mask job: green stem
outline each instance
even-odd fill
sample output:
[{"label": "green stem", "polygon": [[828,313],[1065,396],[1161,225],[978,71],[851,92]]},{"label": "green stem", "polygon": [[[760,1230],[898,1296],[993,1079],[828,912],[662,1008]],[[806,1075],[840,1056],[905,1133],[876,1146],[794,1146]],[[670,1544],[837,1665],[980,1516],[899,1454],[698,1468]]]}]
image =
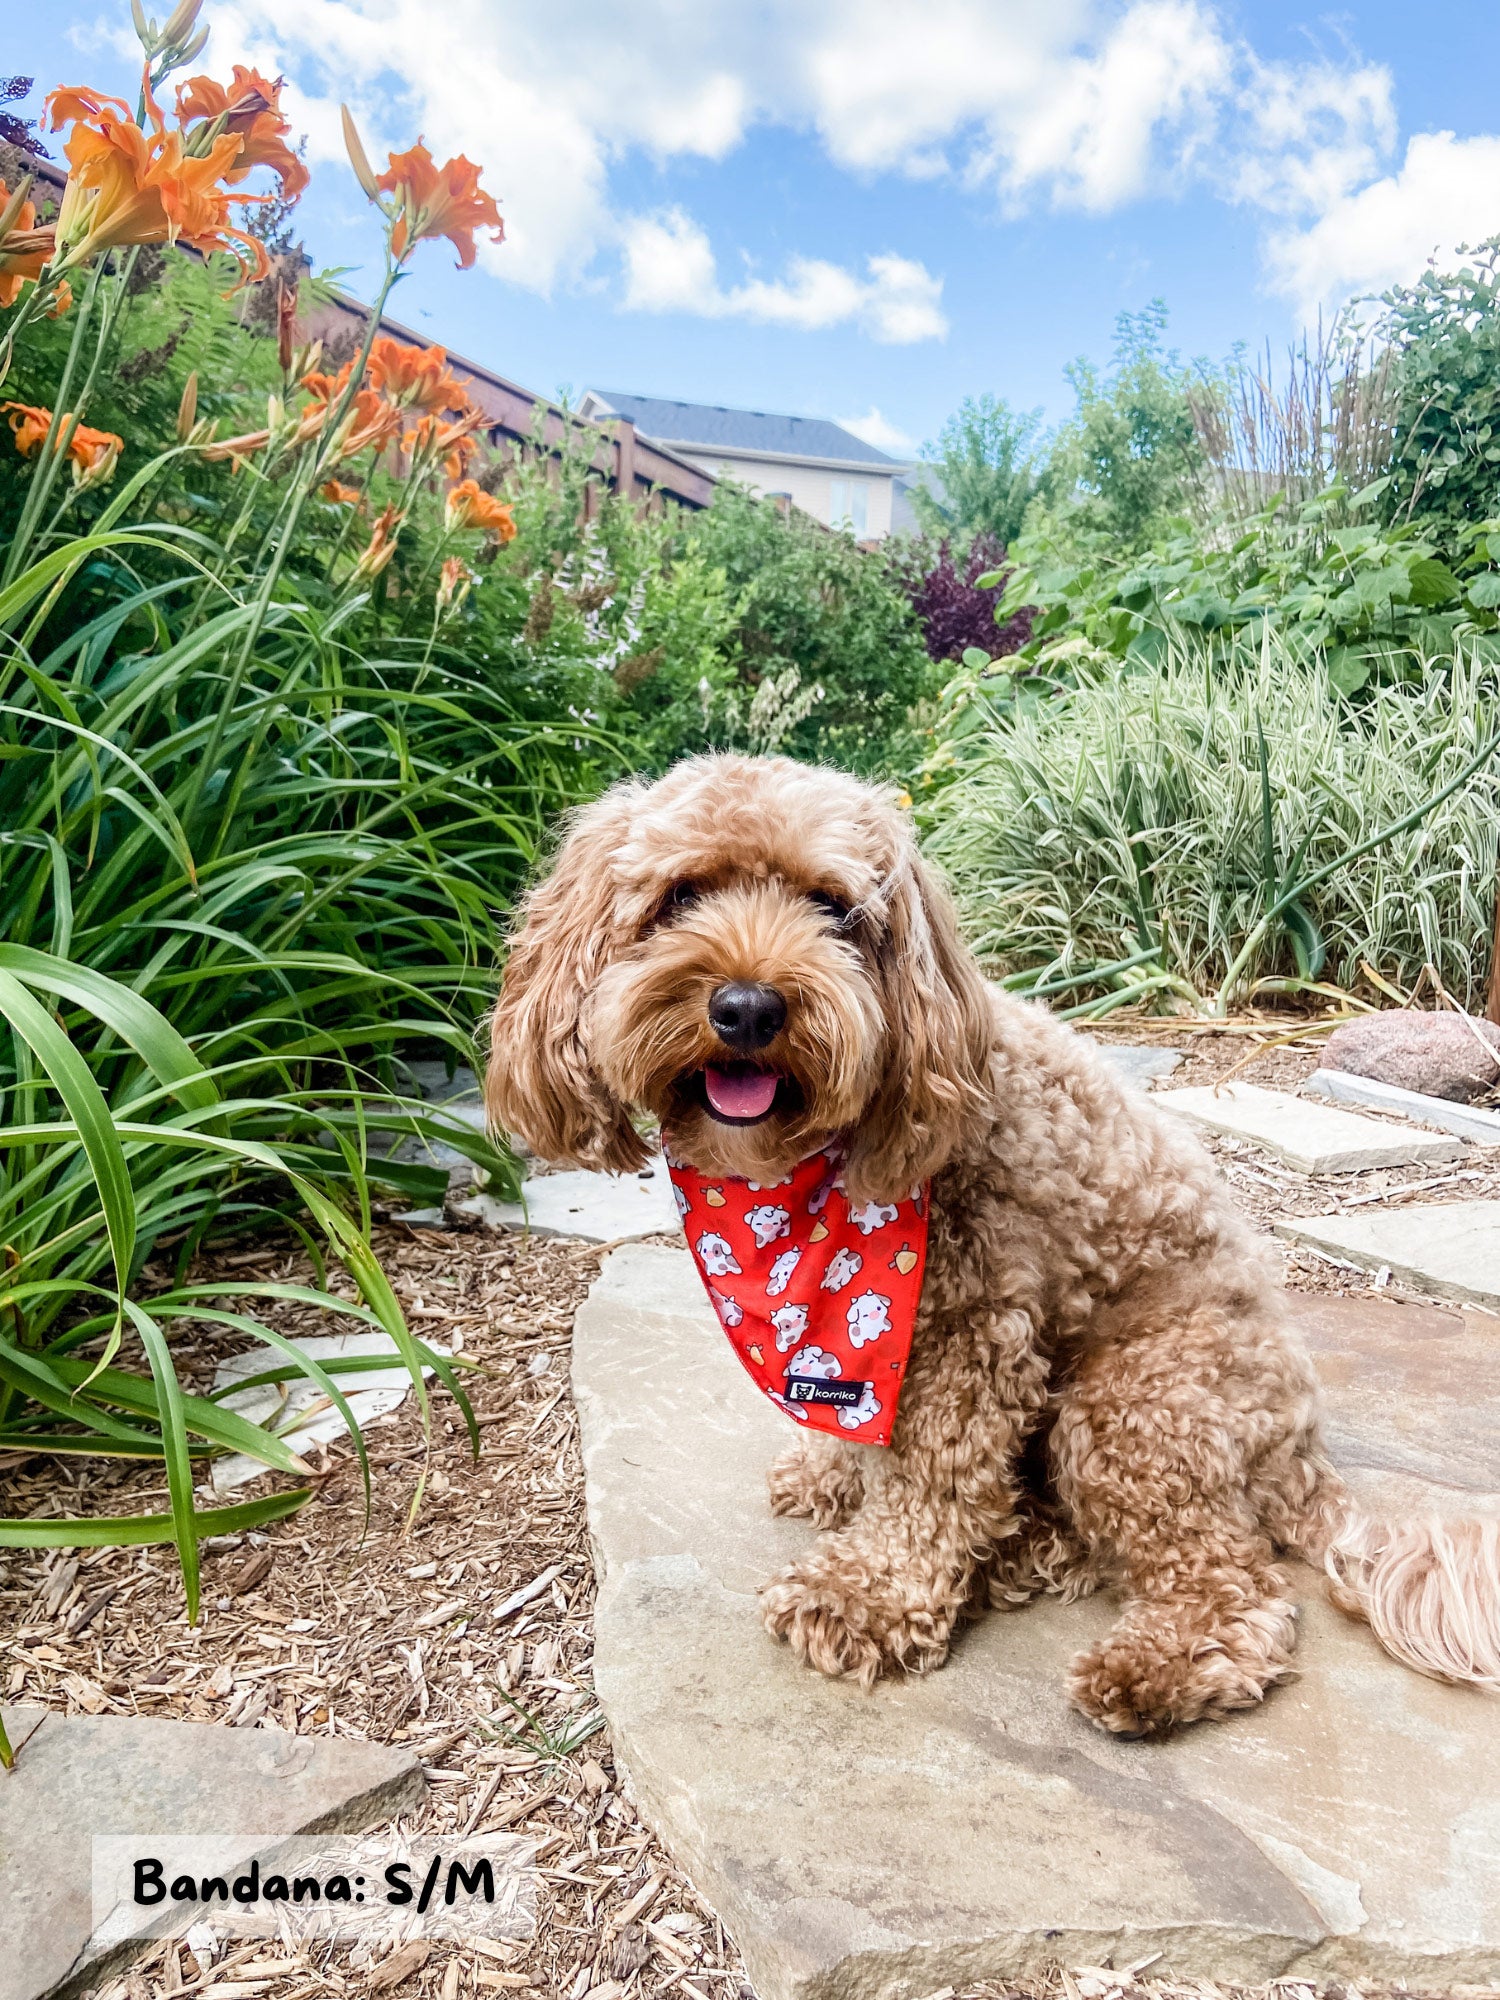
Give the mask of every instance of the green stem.
[{"label": "green stem", "polygon": [[[237,706],[244,679],[309,495],[337,463],[335,439],[360,387],[389,294],[400,272],[388,253],[382,285],[368,316],[364,340],[336,409],[331,411],[311,460],[293,486],[280,523],[273,527],[269,538],[273,545],[253,609],[200,763],[191,796],[181,818],[191,837],[192,824],[201,809],[204,791],[215,771],[222,747],[226,718]],[[218,854],[234,820],[261,738],[247,747],[226,793],[216,835],[204,858],[209,861]]]},{"label": "green stem", "polygon": [[48,432],[39,449],[39,457],[0,578],[0,587],[8,586],[25,566],[37,521],[53,486],[63,458],[63,430],[77,419],[65,413],[84,338],[102,280],[102,261],[96,263],[78,308],[68,352],[58,384]]}]

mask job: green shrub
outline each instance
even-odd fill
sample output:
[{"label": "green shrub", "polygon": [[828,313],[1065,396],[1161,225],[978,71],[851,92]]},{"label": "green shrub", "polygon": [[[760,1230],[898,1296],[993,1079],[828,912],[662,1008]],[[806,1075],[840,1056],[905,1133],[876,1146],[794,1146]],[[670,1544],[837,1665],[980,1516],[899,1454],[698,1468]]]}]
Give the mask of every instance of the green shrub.
[{"label": "green shrub", "polygon": [[[1500,725],[1494,673],[1461,656],[1418,684],[1374,690],[1354,714],[1331,693],[1325,671],[1267,636],[1258,658],[1214,666],[1201,646],[1170,645],[1151,670],[1082,670],[1077,687],[1051,698],[1031,697],[997,708],[973,676],[951,695],[966,730],[949,736],[953,781],[928,799],[929,849],[952,876],[972,942],[1002,972],[1026,971],[1042,982],[1133,959],[1137,962],[1098,982],[1111,1000],[1160,991],[1231,1006],[1257,991],[1358,984],[1366,966],[1407,988],[1429,961],[1466,1005],[1480,999],[1495,902],[1499,816],[1492,768],[1469,769]],[[1458,780],[1457,788],[1423,818],[1361,856],[1354,852]],[[1287,891],[1328,870],[1278,912]]]},{"label": "green shrub", "polygon": [[847,534],[829,532],[802,514],[787,518],[728,483],[720,485],[711,509],[685,523],[683,547],[692,549],[711,572],[722,573],[733,609],[724,679],[711,712],[708,740],[835,763],[857,772],[887,776],[908,767],[918,751],[911,711],[938,686],[916,616],[897,575],[882,556],[862,551]]},{"label": "green shrub", "polygon": [[1102,538],[1057,537],[1043,521],[1010,551],[1015,564],[996,618],[1036,607],[1031,639],[1014,658],[1020,670],[1053,675],[1112,660],[1144,665],[1162,658],[1173,643],[1200,645],[1212,660],[1254,654],[1269,633],[1299,662],[1326,661],[1329,684],[1337,694],[1353,694],[1372,680],[1422,672],[1432,659],[1447,659],[1459,643],[1487,657],[1500,657],[1500,575],[1489,552],[1490,522],[1470,538],[1458,574],[1414,525],[1383,526],[1375,517],[1385,480],[1351,496],[1338,484],[1291,510],[1277,504],[1230,529],[1198,528],[1184,519],[1143,554],[1122,554]]},{"label": "green shrub", "polygon": [[1460,545],[1462,532],[1500,512],[1500,237],[1480,246],[1457,272],[1426,271],[1416,283],[1386,293],[1378,331],[1393,353],[1398,397],[1393,456],[1393,478],[1386,502],[1390,519],[1419,521],[1423,530],[1451,549]]}]

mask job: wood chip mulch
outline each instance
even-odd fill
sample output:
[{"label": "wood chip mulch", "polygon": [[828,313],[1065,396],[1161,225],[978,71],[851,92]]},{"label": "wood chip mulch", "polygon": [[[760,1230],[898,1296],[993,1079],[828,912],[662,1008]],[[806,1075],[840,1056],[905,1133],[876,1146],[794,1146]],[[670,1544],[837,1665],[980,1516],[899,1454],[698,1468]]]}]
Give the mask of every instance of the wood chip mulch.
[{"label": "wood chip mulch", "polygon": [[[732,1942],[623,1797],[591,1686],[593,1580],[583,1507],[582,1470],[568,1375],[572,1314],[599,1269],[599,1249],[556,1241],[385,1228],[376,1243],[414,1328],[478,1364],[463,1376],[484,1440],[477,1466],[453,1402],[437,1392],[429,1462],[414,1399],[365,1428],[375,1476],[371,1523],[363,1536],[363,1493],[353,1453],[340,1444],[319,1460],[315,1499],[280,1525],[205,1544],[202,1618],[190,1628],[171,1549],[7,1552],[0,1568],[0,1666],[7,1698],[77,1712],[156,1716],[408,1744],[422,1757],[428,1800],[400,1826],[412,1833],[509,1830],[536,1839],[540,1871],[537,1935],[526,1945],[409,1944],[381,1963],[363,1963],[358,1945],[316,1945],[290,1959],[248,1942],[202,1964],[184,1943],[155,1948],[131,1974],[104,1983],[111,2000],[153,2000],[173,1992],[285,2000],[364,1993],[449,1999],[529,1990],[566,2000],[656,2000],[751,2000]],[[34,1459],[9,1469],[8,1513],[142,1512],[166,1506],[161,1478]],[[228,1298],[236,1279],[311,1280],[303,1255],[272,1246],[222,1268]],[[185,1386],[203,1388],[224,1348],[173,1343]],[[288,1333],[331,1330],[316,1311],[245,1302]],[[423,1464],[427,1485],[414,1519],[409,1514]],[[260,1480],[232,1498],[269,1491]]]}]

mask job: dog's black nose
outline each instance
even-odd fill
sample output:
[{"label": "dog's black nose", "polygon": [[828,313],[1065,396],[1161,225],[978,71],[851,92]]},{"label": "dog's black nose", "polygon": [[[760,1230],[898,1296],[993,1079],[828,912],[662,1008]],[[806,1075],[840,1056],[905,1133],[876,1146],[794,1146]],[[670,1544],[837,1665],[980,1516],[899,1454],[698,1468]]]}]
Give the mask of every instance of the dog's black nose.
[{"label": "dog's black nose", "polygon": [[784,1027],[787,1017],[787,1007],[783,995],[773,987],[762,983],[734,982],[720,986],[711,994],[707,1010],[709,1023],[725,1044],[743,1053],[759,1050],[771,1043]]}]

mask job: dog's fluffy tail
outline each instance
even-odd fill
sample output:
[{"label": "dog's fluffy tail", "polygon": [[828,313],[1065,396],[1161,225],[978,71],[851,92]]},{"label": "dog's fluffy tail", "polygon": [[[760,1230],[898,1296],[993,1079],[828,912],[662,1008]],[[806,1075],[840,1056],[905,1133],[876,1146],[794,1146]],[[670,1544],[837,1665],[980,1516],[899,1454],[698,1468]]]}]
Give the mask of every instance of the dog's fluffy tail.
[{"label": "dog's fluffy tail", "polygon": [[1432,1678],[1476,1685],[1500,1694],[1500,1518],[1445,1520],[1434,1517],[1389,1523],[1363,1514],[1345,1493],[1306,1553],[1320,1559],[1329,1579],[1331,1598],[1340,1608],[1367,1621],[1380,1644],[1399,1661]]}]

